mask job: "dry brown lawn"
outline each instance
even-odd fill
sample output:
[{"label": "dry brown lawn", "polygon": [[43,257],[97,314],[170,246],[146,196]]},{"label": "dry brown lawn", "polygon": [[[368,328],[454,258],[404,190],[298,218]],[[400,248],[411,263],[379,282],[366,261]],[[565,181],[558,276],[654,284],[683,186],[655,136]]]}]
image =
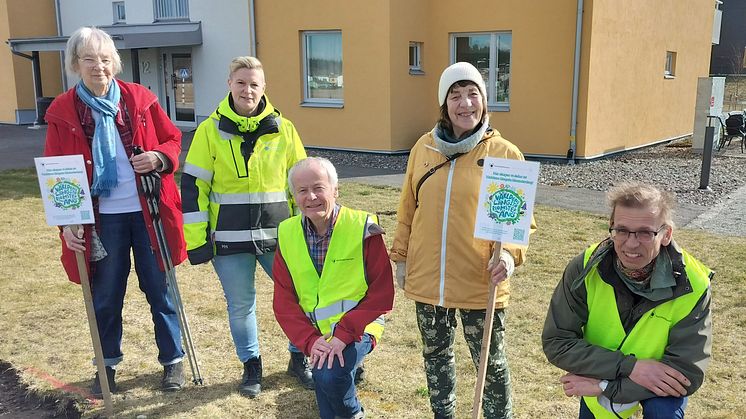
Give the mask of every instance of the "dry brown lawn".
[{"label": "dry brown lawn", "polygon": [[[242,398],[236,391],[241,372],[230,338],[223,294],[211,265],[191,266],[184,264],[176,272],[190,322],[205,386],[188,385],[181,393],[163,394],[158,389],[162,369],[158,364],[148,308],[132,274],[125,305],[123,350],[126,355],[118,370],[119,393],[114,396],[115,412],[120,417],[185,417],[308,418],[317,417],[313,392],[301,389],[285,372],[288,358],[287,341],[273,317],[271,307],[272,285],[264,273],[258,276],[258,316],[265,377],[261,396],[255,399]],[[5,216],[0,223],[0,291],[0,357],[21,371],[22,380],[42,396],[74,398],[87,417],[103,414],[103,404],[93,405],[78,393],[87,390],[95,368],[91,364],[92,351],[80,288],[67,281],[58,260],[59,244],[54,229],[45,225],[36,181],[31,171],[0,172],[0,198]],[[513,297],[508,313],[508,349],[514,387],[515,418],[571,418],[576,416],[578,400],[565,397],[557,380],[561,372],[547,363],[540,346],[540,334],[549,297],[567,261],[589,243],[603,238],[606,225],[602,217],[539,206],[537,212],[539,231],[532,239],[528,263],[519,269],[512,281]],[[743,330],[746,325],[746,239],[715,236],[701,232],[683,230],[676,233],[680,243],[718,272],[712,286],[715,331],[713,357],[704,387],[689,399],[688,418],[740,418],[746,408],[746,375]],[[387,326],[383,341],[367,360],[368,377],[359,394],[370,418],[431,418],[413,304],[398,293],[394,311],[387,318]],[[393,234],[399,190],[343,183],[340,194],[343,204],[380,213],[383,226]],[[457,339],[458,397],[458,417],[469,417],[475,373],[460,331]]]}]

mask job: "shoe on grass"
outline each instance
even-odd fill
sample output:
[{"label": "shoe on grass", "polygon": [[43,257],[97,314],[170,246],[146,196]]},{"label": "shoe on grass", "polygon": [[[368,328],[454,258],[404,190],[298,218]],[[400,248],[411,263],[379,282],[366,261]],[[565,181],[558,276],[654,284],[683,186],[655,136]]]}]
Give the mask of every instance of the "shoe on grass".
[{"label": "shoe on grass", "polygon": [[[109,389],[110,393],[115,393],[117,390],[117,386],[115,380],[116,369],[108,366],[105,367]],[[96,372],[94,378],[93,383],[91,387],[91,395],[97,398],[101,398],[103,396],[103,392],[101,384],[100,384],[98,372]]]},{"label": "shoe on grass", "polygon": [[163,376],[161,383],[161,391],[171,392],[180,390],[185,384],[185,379],[183,369],[183,362],[179,361],[178,363],[164,366]]},{"label": "shoe on grass", "polygon": [[304,354],[300,352],[290,352],[290,358],[287,371],[289,375],[295,376],[303,387],[312,391],[315,387],[313,379],[311,366]]},{"label": "shoe on grass", "polygon": [[262,366],[261,355],[260,357],[252,358],[244,362],[244,369],[241,383],[239,387],[239,393],[244,396],[249,398],[253,398],[259,395],[261,391],[262,371]]}]

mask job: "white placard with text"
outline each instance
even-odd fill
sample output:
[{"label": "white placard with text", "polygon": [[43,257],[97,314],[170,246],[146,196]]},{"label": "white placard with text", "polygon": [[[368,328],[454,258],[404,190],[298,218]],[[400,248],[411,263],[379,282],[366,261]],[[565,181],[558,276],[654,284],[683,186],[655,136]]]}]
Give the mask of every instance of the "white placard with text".
[{"label": "white placard with text", "polygon": [[480,187],[474,235],[476,238],[505,243],[528,244],[531,223],[539,173],[539,163],[535,162],[488,157],[484,159],[483,174]]},{"label": "white placard with text", "polygon": [[90,224],[94,223],[92,204],[85,166],[82,155],[67,155],[69,156],[41,157],[34,159],[46,216],[47,224],[54,226],[77,224]]}]

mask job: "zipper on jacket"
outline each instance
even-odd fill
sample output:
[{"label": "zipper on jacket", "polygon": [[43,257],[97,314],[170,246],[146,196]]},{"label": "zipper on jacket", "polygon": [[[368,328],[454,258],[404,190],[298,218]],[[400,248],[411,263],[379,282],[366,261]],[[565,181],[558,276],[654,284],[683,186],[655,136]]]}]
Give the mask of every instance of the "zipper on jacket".
[{"label": "zipper on jacket", "polygon": [[454,159],[450,164],[446,188],[442,230],[441,245],[440,277],[439,292],[439,305],[443,307],[444,303],[445,271],[446,267],[446,248],[447,230],[449,209],[452,184],[456,161]]}]

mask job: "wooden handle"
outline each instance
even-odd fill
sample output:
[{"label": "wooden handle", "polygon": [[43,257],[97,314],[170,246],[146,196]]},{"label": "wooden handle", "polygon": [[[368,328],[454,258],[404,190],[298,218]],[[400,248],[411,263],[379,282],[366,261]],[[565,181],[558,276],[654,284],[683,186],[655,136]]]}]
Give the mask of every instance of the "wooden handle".
[{"label": "wooden handle", "polygon": [[[75,252],[77,265],[81,282],[81,284],[91,337],[93,345],[99,380],[101,386],[106,412],[108,417],[114,417],[113,405],[105,365],[103,353],[94,310],[90,282],[88,276],[88,270],[84,252]],[[74,225],[70,228],[77,232],[81,226]]]},{"label": "wooden handle", "polygon": [[[489,293],[485,317],[482,341],[478,367],[472,411],[472,418],[477,419],[480,417],[482,405],[482,399],[485,383],[488,357],[489,353],[496,300],[496,286],[490,278],[489,283]],[[499,263],[499,257],[502,250],[502,242],[496,242],[492,260],[495,264]]]}]

